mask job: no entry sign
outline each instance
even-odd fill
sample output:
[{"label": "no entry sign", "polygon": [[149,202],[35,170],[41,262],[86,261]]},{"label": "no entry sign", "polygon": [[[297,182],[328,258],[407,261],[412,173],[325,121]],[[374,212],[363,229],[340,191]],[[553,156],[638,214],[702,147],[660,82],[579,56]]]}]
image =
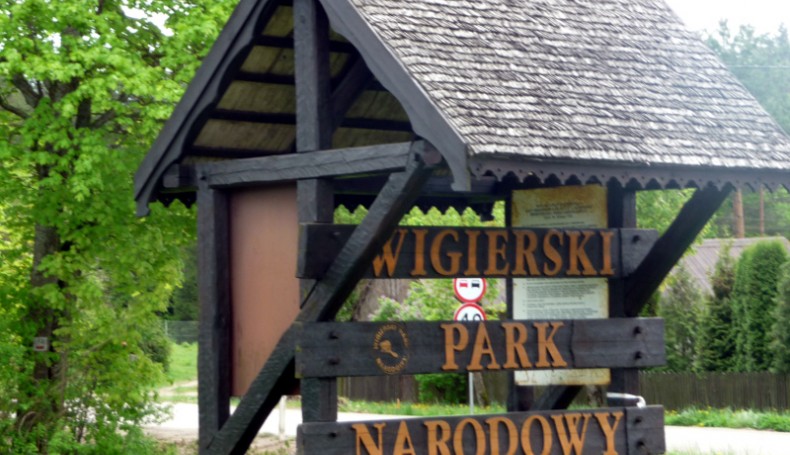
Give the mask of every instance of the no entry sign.
[{"label": "no entry sign", "polygon": [[453,285],[455,296],[461,301],[465,303],[476,303],[480,301],[485,294],[487,287],[487,281],[483,278],[455,278],[453,281]]}]

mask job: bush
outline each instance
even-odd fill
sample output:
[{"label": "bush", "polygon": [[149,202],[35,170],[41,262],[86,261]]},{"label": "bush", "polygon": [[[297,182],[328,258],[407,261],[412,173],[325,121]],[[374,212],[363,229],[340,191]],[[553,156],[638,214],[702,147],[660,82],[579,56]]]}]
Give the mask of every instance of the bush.
[{"label": "bush", "polygon": [[154,362],[160,364],[165,372],[169,371],[171,351],[171,342],[167,336],[162,325],[158,321],[141,328],[141,335],[140,348],[145,355]]},{"label": "bush", "polygon": [[468,374],[425,374],[423,375],[416,375],[415,379],[418,385],[418,394],[420,402],[424,402],[454,404],[461,404],[467,402],[468,384]]},{"label": "bush", "polygon": [[780,269],[787,259],[787,253],[784,245],[779,241],[757,242],[745,251],[738,262],[733,292],[734,306],[733,316],[738,323],[736,327],[736,368],[740,371],[765,371],[771,367],[770,336],[774,325],[777,291]]}]

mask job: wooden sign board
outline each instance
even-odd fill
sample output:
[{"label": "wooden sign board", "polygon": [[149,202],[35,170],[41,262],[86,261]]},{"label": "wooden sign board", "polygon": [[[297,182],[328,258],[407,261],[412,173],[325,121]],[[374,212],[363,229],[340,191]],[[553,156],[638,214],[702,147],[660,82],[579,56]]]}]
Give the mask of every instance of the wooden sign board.
[{"label": "wooden sign board", "polygon": [[583,368],[633,368],[662,365],[666,362],[663,335],[663,320],[658,318],[603,319],[539,321],[496,321],[472,323],[449,322],[363,323],[308,323],[303,325],[296,351],[296,373],[298,377],[330,377],[480,371]]},{"label": "wooden sign board", "polygon": [[601,408],[589,410],[532,412],[460,417],[439,417],[412,419],[333,423],[306,423],[299,426],[297,433],[297,453],[331,455],[450,454],[496,455],[503,454],[577,455],[592,454],[616,455],[660,454],[665,452],[663,408],[658,405],[642,408]]},{"label": "wooden sign board", "polygon": [[[632,229],[476,228],[445,227],[400,227],[386,243],[366,274],[366,278],[435,278],[458,277],[581,277],[626,277],[638,265],[657,237],[656,231]],[[297,275],[301,278],[320,279],[355,227],[348,225],[301,224],[300,251]]]}]

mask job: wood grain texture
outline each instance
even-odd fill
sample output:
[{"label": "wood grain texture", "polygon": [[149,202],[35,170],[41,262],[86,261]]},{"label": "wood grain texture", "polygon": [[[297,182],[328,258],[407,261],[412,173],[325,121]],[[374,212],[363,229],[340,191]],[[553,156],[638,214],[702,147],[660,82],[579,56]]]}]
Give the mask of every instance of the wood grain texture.
[{"label": "wood grain texture", "polygon": [[662,365],[665,361],[663,334],[663,320],[656,318],[640,319],[603,319],[548,321],[497,321],[474,323],[439,322],[371,323],[304,323],[297,347],[296,373],[303,377],[368,376],[394,374],[448,373],[452,372],[613,367],[642,367]]},{"label": "wood grain texture", "polygon": [[[338,256],[324,279],[316,284],[307,296],[297,319],[302,322],[324,321],[332,319],[363,273],[365,265],[369,263],[385,238],[389,236],[405,212],[410,208],[420,189],[431,173],[431,169],[418,159],[421,149],[418,144],[413,150],[415,157],[404,172],[392,175],[363,220],[358,229]],[[242,454],[246,451],[266,417],[276,405],[283,393],[288,393],[294,384],[294,352],[296,345],[296,330],[293,325],[283,336],[272,354],[227,422],[215,436],[209,448],[211,454]]]},{"label": "wood grain texture", "polygon": [[203,165],[203,171],[210,186],[214,188],[257,185],[275,182],[317,178],[323,178],[366,173],[399,171],[405,169],[413,143],[409,142],[362,147],[281,155],[217,162]]},{"label": "wood grain texture", "polygon": [[729,194],[731,186],[723,190],[712,187],[697,190],[682,208],[671,225],[658,240],[634,273],[626,282],[624,291],[627,304],[624,315],[632,317],[637,315],[652,294],[666,277]]},{"label": "wood grain texture", "polygon": [[300,425],[297,432],[297,454],[345,455],[365,455],[399,453],[464,454],[539,454],[548,455],[587,454],[632,455],[657,454],[665,452],[663,417],[663,407],[652,406],[644,408],[602,408],[586,410],[529,412],[476,416],[437,417],[413,419],[333,423],[310,423]]},{"label": "wood grain texture", "polygon": [[[401,226],[392,235],[366,272],[365,278],[395,278],[490,277],[620,277],[630,274],[641,261],[657,237],[657,232],[650,230],[571,229],[489,228],[457,228],[422,226]],[[297,273],[299,277],[320,278],[333,258],[346,242],[354,227],[349,225],[315,225],[305,224],[301,226],[300,257]]]},{"label": "wood grain texture", "polygon": [[[332,134],[335,128],[332,119],[333,110],[330,95],[331,76],[329,48],[330,48],[328,19],[317,0],[294,0],[293,9],[297,115],[296,149],[300,157],[317,150],[325,150],[311,155],[313,159],[324,159],[325,155],[331,154]],[[332,223],[334,203],[332,184],[329,180],[309,179],[297,183],[299,222]],[[334,378],[304,380],[301,384],[303,422],[337,420],[337,386]],[[304,299],[314,284],[313,280],[300,280],[301,298]]]},{"label": "wood grain texture", "polygon": [[198,368],[199,438],[199,453],[206,454],[214,434],[228,420],[230,401],[230,379],[231,339],[228,218],[228,197],[220,191],[210,189],[204,183],[198,191],[198,240],[200,245],[198,258],[200,317]]}]

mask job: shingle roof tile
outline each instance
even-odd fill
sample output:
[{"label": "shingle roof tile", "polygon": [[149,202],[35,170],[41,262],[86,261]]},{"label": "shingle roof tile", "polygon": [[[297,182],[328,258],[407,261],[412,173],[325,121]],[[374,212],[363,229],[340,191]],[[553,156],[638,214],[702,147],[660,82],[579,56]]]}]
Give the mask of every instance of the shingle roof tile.
[{"label": "shingle roof tile", "polygon": [[662,1],[642,0],[349,0],[416,80],[468,145],[469,158],[485,156],[555,159],[596,160],[657,165],[675,165],[790,170],[790,140],[708,48],[685,28],[676,16]]}]

